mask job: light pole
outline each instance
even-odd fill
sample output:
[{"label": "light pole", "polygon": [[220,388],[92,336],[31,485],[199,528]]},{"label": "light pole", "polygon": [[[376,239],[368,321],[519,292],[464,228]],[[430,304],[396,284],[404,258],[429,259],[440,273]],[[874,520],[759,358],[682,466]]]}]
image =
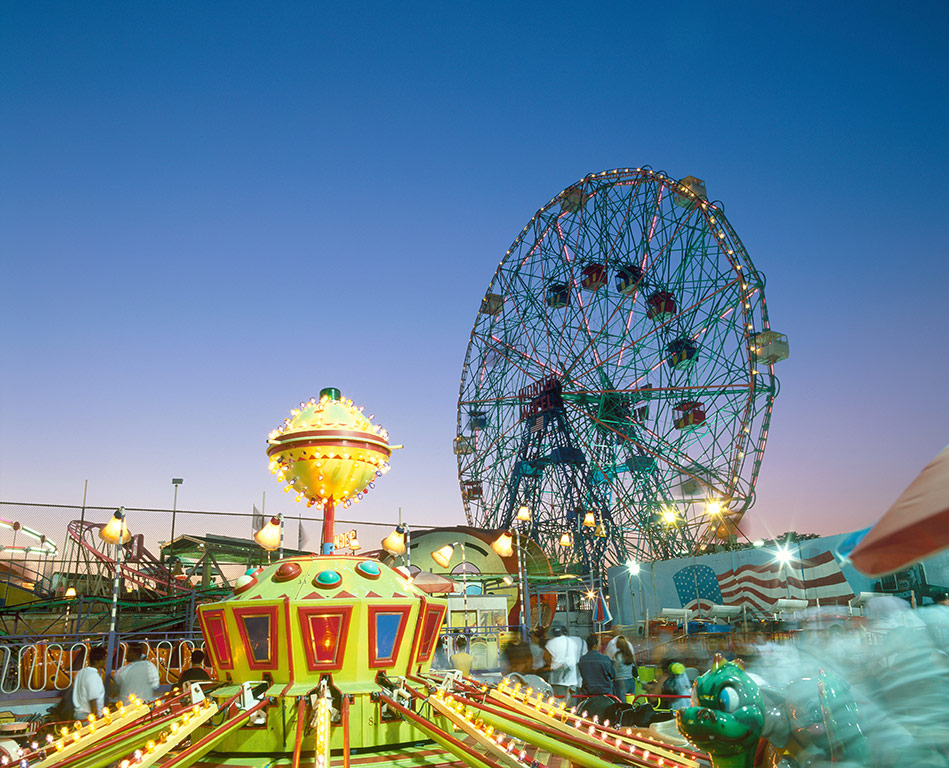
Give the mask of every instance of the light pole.
[{"label": "light pole", "polygon": [[18,521],[14,521],[11,526],[13,533],[13,539],[11,547],[10,564],[7,571],[6,578],[6,587],[4,597],[4,605],[5,607],[9,596],[9,589],[13,574],[13,556],[15,552],[17,533],[22,526]]},{"label": "light pole", "polygon": [[639,585],[639,594],[641,607],[640,616],[643,614],[644,603],[642,582],[640,574],[641,566],[636,560],[629,559],[626,564],[629,577],[628,581],[631,600],[631,608],[634,620],[638,622],[636,619],[635,604],[633,597],[632,584],[631,580],[634,575]]},{"label": "light pole", "polygon": [[527,582],[526,564],[524,558],[521,527],[525,523],[529,524],[531,519],[531,509],[526,505],[520,505],[516,517],[517,525],[515,530],[517,537],[518,571],[521,585],[521,613],[520,618],[524,639],[527,640],[531,621],[528,589]]},{"label": "light pole", "polygon": [[[520,524],[531,520],[531,510],[527,505],[521,505],[518,510],[514,530],[516,540],[519,596],[519,603],[520,607],[519,616],[522,637],[526,640],[528,636],[530,623],[529,600],[526,587],[526,570],[523,559],[523,546],[521,537]],[[502,557],[509,557],[514,554],[511,544],[511,535],[504,531],[491,545],[492,549]]]},{"label": "light pole", "polygon": [[787,598],[791,598],[791,594],[789,578],[787,567],[792,557],[792,554],[787,546],[778,547],[774,557],[775,561],[779,563],[785,578],[786,594]]},{"label": "light pole", "polygon": [[446,545],[431,553],[432,559],[440,566],[447,569],[454,551],[455,546],[460,547],[462,559],[463,595],[463,606],[465,625],[466,631],[468,626],[467,575],[465,545],[463,542],[457,541]]},{"label": "light pole", "polygon": [[118,600],[121,582],[121,573],[124,557],[124,544],[130,540],[131,536],[126,523],[124,507],[120,507],[106,525],[99,530],[99,537],[108,543],[115,545],[117,549],[110,618],[110,625],[107,646],[106,684],[110,680],[113,664],[113,657],[116,645],[116,635]]},{"label": "light pole", "polygon": [[173,547],[173,543],[175,535],[175,526],[176,518],[177,498],[178,488],[183,482],[183,478],[172,478],[171,482],[172,482],[174,490],[173,501],[171,536],[169,544],[169,550]]},{"label": "light pole", "polygon": [[70,620],[71,610],[73,602],[77,597],[77,590],[71,586],[65,590],[64,597],[67,601],[66,608],[66,614],[64,626],[66,636],[67,635],[72,634],[71,629]]}]

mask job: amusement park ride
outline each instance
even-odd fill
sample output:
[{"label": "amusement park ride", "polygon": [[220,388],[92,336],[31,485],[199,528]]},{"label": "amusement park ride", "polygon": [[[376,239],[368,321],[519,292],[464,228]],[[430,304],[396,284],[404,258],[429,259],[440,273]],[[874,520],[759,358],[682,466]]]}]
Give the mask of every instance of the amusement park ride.
[{"label": "amusement park ride", "polygon": [[470,525],[508,529],[521,505],[535,511],[525,533],[595,578],[610,564],[687,555],[715,541],[735,535],[739,521],[751,505],[778,386],[773,365],[788,356],[787,337],[770,330],[763,275],[755,267],[719,203],[708,202],[704,182],[691,176],[677,181],[648,167],[597,172],[575,182],[537,211],[504,255],[481,303],[468,344],[459,393],[455,447],[461,491]]}]

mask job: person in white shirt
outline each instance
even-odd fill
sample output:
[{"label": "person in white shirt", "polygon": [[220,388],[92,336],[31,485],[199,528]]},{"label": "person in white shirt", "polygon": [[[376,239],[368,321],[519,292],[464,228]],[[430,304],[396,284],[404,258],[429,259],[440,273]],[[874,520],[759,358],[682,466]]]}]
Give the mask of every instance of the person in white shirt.
[{"label": "person in white shirt", "polygon": [[88,665],[80,670],[74,677],[72,691],[72,699],[75,719],[84,720],[88,718],[90,714],[99,714],[104,706],[105,694],[105,688],[102,677],[106,664],[107,652],[102,646],[91,649],[88,659]]},{"label": "person in white shirt", "polygon": [[615,655],[617,651],[619,639],[622,635],[621,631],[615,627],[610,630],[610,638],[604,651],[605,654],[612,659]]},{"label": "person in white shirt", "polygon": [[157,667],[145,658],[146,649],[143,643],[130,643],[126,655],[127,663],[115,672],[114,678],[118,691],[118,697],[126,703],[130,704],[130,695],[134,695],[141,701],[153,701],[156,697],[156,690],[160,684],[159,673]]},{"label": "person in white shirt", "polygon": [[577,664],[581,655],[574,639],[568,635],[563,627],[555,624],[550,631],[551,636],[548,640],[545,649],[545,659],[549,659],[550,673],[550,683],[558,699],[566,697],[579,688],[580,680],[577,668]]}]

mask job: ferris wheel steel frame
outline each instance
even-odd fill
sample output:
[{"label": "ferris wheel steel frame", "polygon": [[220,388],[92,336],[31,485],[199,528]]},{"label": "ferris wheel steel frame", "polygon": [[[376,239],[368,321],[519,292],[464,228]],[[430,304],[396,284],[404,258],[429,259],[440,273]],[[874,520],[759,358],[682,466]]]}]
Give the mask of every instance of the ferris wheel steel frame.
[{"label": "ferris wheel steel frame", "polygon": [[[593,173],[566,188],[536,212],[505,254],[488,286],[470,335],[459,391],[455,444],[461,493],[469,524],[487,528],[510,528],[519,504],[533,508],[529,534],[551,553],[566,531],[573,537],[565,551],[589,572],[629,559],[648,560],[691,554],[735,530],[752,503],[778,387],[773,361],[756,356],[761,332],[771,332],[762,274],[756,269],[718,202],[709,202],[698,179],[676,180],[646,167]],[[543,387],[559,389],[559,401],[537,405]],[[708,502],[716,501],[725,512],[711,519],[705,514]]]}]

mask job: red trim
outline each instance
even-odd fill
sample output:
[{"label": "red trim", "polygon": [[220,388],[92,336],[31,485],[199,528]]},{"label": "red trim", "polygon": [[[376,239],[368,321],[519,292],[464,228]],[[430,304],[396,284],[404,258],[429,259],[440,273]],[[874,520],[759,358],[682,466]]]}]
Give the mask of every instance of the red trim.
[{"label": "red trim", "polygon": [[418,663],[418,652],[423,632],[424,618],[426,611],[426,599],[421,596],[419,611],[417,615],[416,626],[411,655],[409,661],[409,669],[414,663]]},{"label": "red trim", "polygon": [[[427,639],[423,637],[419,645],[419,654],[417,659],[417,663],[423,663],[429,661],[432,657],[437,646],[437,637],[447,610],[447,606],[435,604],[433,605],[425,605],[425,612],[419,624],[419,631],[420,637],[428,625],[428,619],[430,615],[434,616],[433,625],[430,636]],[[422,654],[421,650],[427,641],[428,646],[427,652]]]},{"label": "red trim", "polygon": [[287,432],[275,438],[275,445],[294,445],[299,437],[346,439],[358,439],[387,444],[386,440],[379,435],[362,430],[320,429]]},{"label": "red trim", "polygon": [[[338,605],[324,608],[320,607],[297,606],[297,613],[298,621],[301,629],[308,671],[338,671],[342,666],[353,609],[353,606],[342,606]],[[313,635],[310,617],[340,617],[340,623],[335,646],[333,659],[329,661],[319,661],[316,656],[314,643],[316,639]]]},{"label": "red trim", "polygon": [[[279,664],[279,649],[278,636],[279,628],[278,605],[268,605],[270,606],[234,607],[232,610],[244,648],[246,660],[250,669],[255,670],[275,670]],[[259,662],[255,660],[251,651],[251,645],[246,630],[244,620],[248,618],[267,616],[270,620],[270,631],[268,640],[269,652],[268,659],[264,662]]]},{"label": "red trim", "polygon": [[[396,664],[411,609],[411,605],[368,605],[369,661],[370,668],[390,668]],[[381,614],[401,614],[401,619],[396,637],[393,645],[391,657],[379,658],[376,654],[376,617]]]},{"label": "red trim", "polygon": [[[230,651],[230,644],[224,609],[199,609],[198,614],[201,627],[205,640],[205,646],[210,651],[218,669],[225,670],[233,670],[234,664]],[[208,621],[220,619],[224,640],[223,647],[227,652],[226,657],[219,655],[218,649],[213,640]]]},{"label": "red trim", "polygon": [[[333,448],[341,450],[352,449],[362,450],[380,455],[387,459],[391,456],[391,449],[388,445],[384,445],[366,440],[351,440],[326,437],[318,437],[273,445],[267,452],[268,456],[293,450],[303,450],[310,448],[328,449]],[[311,460],[303,458],[298,460]]]},{"label": "red trim", "polygon": [[283,600],[284,604],[285,632],[287,646],[289,675],[288,680],[288,684],[293,684],[295,679],[294,672],[294,664],[292,642],[293,633],[291,629],[290,614],[290,600],[288,596],[284,596]]}]

